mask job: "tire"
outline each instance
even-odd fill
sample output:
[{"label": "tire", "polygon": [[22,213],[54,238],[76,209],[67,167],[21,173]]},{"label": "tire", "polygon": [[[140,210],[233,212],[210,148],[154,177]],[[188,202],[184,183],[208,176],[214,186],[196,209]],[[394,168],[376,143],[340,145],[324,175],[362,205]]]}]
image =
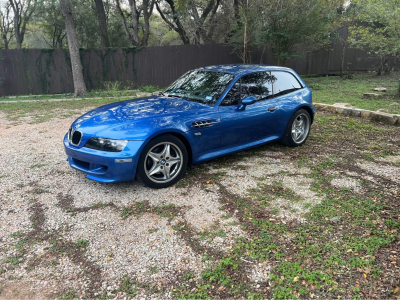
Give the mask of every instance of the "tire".
[{"label": "tire", "polygon": [[297,147],[302,145],[307,139],[310,131],[311,123],[311,119],[310,115],[305,109],[300,109],[294,113],[289,122],[286,128],[283,139],[282,138],[281,143],[287,146],[293,147]]},{"label": "tire", "polygon": [[180,139],[173,135],[167,134],[155,138],[148,143],[144,148],[140,156],[137,168],[137,178],[148,187],[157,189],[169,187],[179,181],[185,173],[188,161],[188,153],[186,148]]}]

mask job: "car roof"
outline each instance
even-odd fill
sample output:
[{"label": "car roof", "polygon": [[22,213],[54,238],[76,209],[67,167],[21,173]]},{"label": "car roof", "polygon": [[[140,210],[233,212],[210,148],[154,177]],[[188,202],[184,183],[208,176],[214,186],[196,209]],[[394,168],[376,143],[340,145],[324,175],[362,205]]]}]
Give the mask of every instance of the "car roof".
[{"label": "car roof", "polygon": [[282,70],[291,71],[291,69],[283,67],[277,66],[268,65],[260,64],[226,64],[222,65],[216,65],[199,68],[196,70],[204,70],[222,72],[238,75],[260,71],[273,70]]}]

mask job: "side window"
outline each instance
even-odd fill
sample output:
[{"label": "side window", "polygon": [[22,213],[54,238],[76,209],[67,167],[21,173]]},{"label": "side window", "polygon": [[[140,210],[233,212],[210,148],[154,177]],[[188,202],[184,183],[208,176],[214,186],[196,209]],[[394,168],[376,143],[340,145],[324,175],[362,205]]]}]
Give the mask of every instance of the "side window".
[{"label": "side window", "polygon": [[255,97],[257,101],[262,100],[269,99],[272,95],[272,78],[269,72],[259,72],[246,75],[241,78],[241,84],[242,92],[241,99],[251,96]]},{"label": "side window", "polygon": [[236,105],[240,104],[240,82],[240,78],[232,87],[225,97],[222,103],[220,104],[223,106],[227,106]]},{"label": "side window", "polygon": [[254,96],[257,101],[264,100],[272,97],[272,92],[273,76],[271,76],[270,72],[258,72],[250,74],[244,76],[239,79],[227,94],[221,104],[222,106],[226,106],[237,105],[241,103],[241,100],[249,96]]},{"label": "side window", "polygon": [[286,94],[302,88],[302,87],[297,79],[291,74],[287,72],[281,71],[276,71],[271,73],[274,78],[274,82],[273,86],[274,96],[278,96]]}]

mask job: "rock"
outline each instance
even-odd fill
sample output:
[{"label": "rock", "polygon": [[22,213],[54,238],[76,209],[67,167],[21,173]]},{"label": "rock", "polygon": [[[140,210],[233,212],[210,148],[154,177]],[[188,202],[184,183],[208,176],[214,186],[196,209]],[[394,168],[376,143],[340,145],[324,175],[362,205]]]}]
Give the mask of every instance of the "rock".
[{"label": "rock", "polygon": [[334,112],[332,113],[336,112],[336,107],[332,105],[325,104],[319,103],[314,103],[313,106],[317,109],[325,111]]},{"label": "rock", "polygon": [[362,109],[354,108],[352,110],[352,116],[359,117],[361,117],[361,113],[365,110]]},{"label": "rock", "polygon": [[361,112],[361,118],[370,118],[373,112],[372,111],[364,110],[362,111]]},{"label": "rock", "polygon": [[399,120],[399,118],[397,115],[381,112],[372,112],[371,115],[371,119],[375,121],[390,125],[394,125],[398,124]]},{"label": "rock", "polygon": [[341,107],[336,107],[336,112],[343,115],[348,116],[352,115],[352,110],[351,108]]},{"label": "rock", "polygon": [[372,93],[364,93],[363,96],[364,98],[369,99],[377,99],[382,98],[382,94]]},{"label": "rock", "polygon": [[378,109],[377,112],[386,113],[388,113],[388,111],[384,109]]},{"label": "rock", "polygon": [[398,109],[400,106],[400,104],[396,102],[394,102],[390,104],[389,107],[391,107],[393,109]]},{"label": "rock", "polygon": [[384,92],[388,91],[387,90],[387,88],[383,87],[376,87],[378,88],[374,88],[373,91]]},{"label": "rock", "polygon": [[331,217],[330,221],[336,223],[340,221],[340,217],[337,216],[332,218]]},{"label": "rock", "polygon": [[337,103],[333,104],[333,106],[338,107],[352,108],[353,106],[351,104],[347,103]]}]

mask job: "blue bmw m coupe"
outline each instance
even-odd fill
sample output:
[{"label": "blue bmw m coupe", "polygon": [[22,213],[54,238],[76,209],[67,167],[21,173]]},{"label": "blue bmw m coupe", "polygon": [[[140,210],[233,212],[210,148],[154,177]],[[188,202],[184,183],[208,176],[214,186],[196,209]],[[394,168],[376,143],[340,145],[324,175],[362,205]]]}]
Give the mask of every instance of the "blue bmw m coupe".
[{"label": "blue bmw m coupe", "polygon": [[83,115],[74,121],[64,139],[65,150],[71,167],[87,174],[87,178],[101,182],[114,182],[132,180],[136,177],[146,185],[153,188],[164,188],[172,185],[182,178],[188,164],[193,164],[276,140],[280,140],[283,144],[294,147],[302,145],[307,139],[314,116],[315,110],[312,104],[311,90],[293,70],[281,67],[243,64],[244,65],[221,65],[200,68],[186,73],[158,95],[113,103],[95,109]]}]

